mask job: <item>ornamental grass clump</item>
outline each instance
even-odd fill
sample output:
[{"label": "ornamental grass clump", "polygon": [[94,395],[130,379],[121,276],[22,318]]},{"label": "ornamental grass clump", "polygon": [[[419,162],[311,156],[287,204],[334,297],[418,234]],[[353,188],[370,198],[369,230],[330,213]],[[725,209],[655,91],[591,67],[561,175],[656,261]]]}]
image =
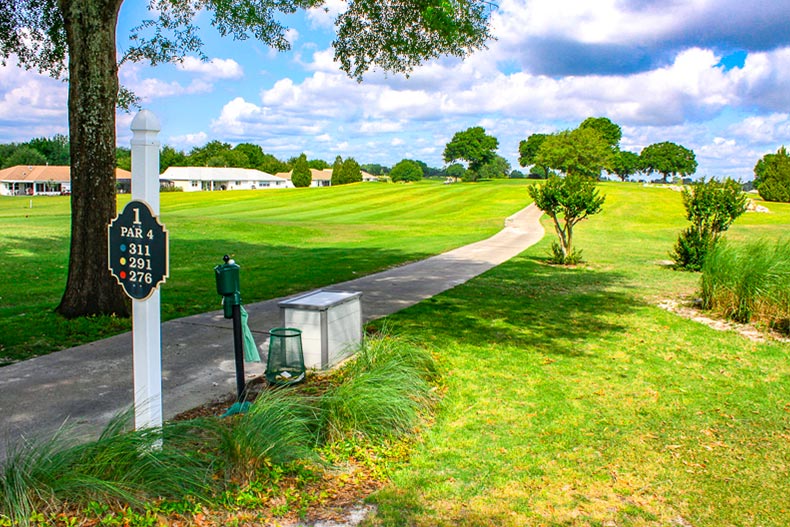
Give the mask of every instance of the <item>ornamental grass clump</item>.
[{"label": "ornamental grass clump", "polygon": [[50,439],[34,442],[25,442],[11,447],[0,474],[0,513],[18,524],[27,525],[32,512],[40,512],[67,503],[86,506],[91,500],[142,509],[148,501],[161,498],[181,498],[185,496],[207,496],[210,492],[210,461],[185,446],[193,443],[195,435],[194,424],[178,423],[166,426],[161,430],[128,431],[132,413],[127,412],[114,417],[97,440],[89,443],[75,443],[67,438],[68,430],[61,430]]},{"label": "ornamental grass clump", "polygon": [[705,261],[701,283],[702,308],[714,310],[735,321],[743,323],[755,322],[760,323],[786,334],[790,332],[790,240],[784,240],[772,243],[766,240],[760,240],[742,244],[720,243],[709,253]]},{"label": "ornamental grass clump", "polygon": [[429,352],[404,340],[384,336],[365,341],[355,359],[344,367],[343,376],[344,382],[334,387],[321,397],[319,403],[321,411],[321,438],[328,442],[354,436],[361,436],[371,439],[395,437],[414,430],[422,411],[431,404],[432,392],[430,381],[437,376],[436,366]]},{"label": "ornamental grass clump", "polygon": [[300,459],[312,459],[316,457],[313,450],[318,422],[317,410],[308,400],[291,393],[284,389],[262,391],[250,407],[249,411],[225,420],[214,420],[214,425],[207,433],[208,439],[207,443],[215,448],[219,464],[229,479],[254,478],[256,471],[271,463],[281,464]]}]

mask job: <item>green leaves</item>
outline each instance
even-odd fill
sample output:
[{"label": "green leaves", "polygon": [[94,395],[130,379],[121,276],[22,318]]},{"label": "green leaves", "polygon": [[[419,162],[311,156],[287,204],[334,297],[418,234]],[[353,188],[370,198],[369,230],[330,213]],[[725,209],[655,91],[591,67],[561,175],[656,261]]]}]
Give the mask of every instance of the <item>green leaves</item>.
[{"label": "green leaves", "polygon": [[656,172],[661,173],[665,183],[667,180],[667,176],[677,174],[683,176],[693,174],[697,168],[697,164],[694,152],[684,147],[671,142],[663,142],[650,145],[642,150],[640,157],[643,169],[649,173]]},{"label": "green leaves", "polygon": [[476,49],[482,48],[489,37],[488,19],[491,3],[479,0],[406,0],[402,1],[356,0],[348,2],[348,9],[337,19],[337,37],[333,44],[335,51],[335,59],[349,76],[361,80],[364,73],[376,66],[388,71],[407,73],[423,61],[444,55],[463,56]]},{"label": "green leaves", "polygon": [[574,225],[589,216],[600,212],[605,199],[597,190],[595,180],[576,174],[569,174],[562,178],[556,175],[551,175],[544,184],[529,186],[528,191],[536,206],[552,218],[559,241],[559,248],[561,252],[556,251],[553,259],[560,263],[569,263],[579,258],[574,255],[572,243]]},{"label": "green leaves", "polygon": [[0,0],[0,63],[4,65],[11,55],[16,55],[19,65],[29,69],[33,68],[42,73],[46,73],[58,79],[65,71],[67,51],[65,25],[57,0]]},{"label": "green leaves", "polygon": [[444,161],[448,163],[458,160],[463,160],[467,161],[469,170],[473,172],[476,178],[482,166],[495,159],[498,146],[498,140],[494,137],[486,134],[484,128],[479,127],[471,127],[464,131],[455,133],[452,139],[446,146],[443,155]]},{"label": "green leaves", "polygon": [[768,154],[759,160],[754,168],[755,178],[755,185],[761,197],[767,201],[790,202],[790,156],[783,145],[775,154]]},{"label": "green leaves", "polygon": [[566,173],[595,178],[599,177],[602,170],[612,168],[613,151],[611,146],[598,131],[591,127],[580,128],[570,131],[564,131],[547,136],[540,146],[534,158],[535,164],[551,168]]},{"label": "green leaves", "polygon": [[690,227],[682,231],[671,255],[678,267],[691,271],[699,271],[702,267],[707,254],[715,247],[721,233],[729,229],[730,225],[745,211],[747,198],[742,192],[740,184],[728,178],[722,181],[712,179],[707,181],[703,179],[684,189],[682,195],[688,218],[693,223]]},{"label": "green leaves", "polygon": [[304,153],[299,156],[294,166],[291,179],[294,186],[297,187],[309,187],[312,182],[312,174],[308,165],[308,161]]}]

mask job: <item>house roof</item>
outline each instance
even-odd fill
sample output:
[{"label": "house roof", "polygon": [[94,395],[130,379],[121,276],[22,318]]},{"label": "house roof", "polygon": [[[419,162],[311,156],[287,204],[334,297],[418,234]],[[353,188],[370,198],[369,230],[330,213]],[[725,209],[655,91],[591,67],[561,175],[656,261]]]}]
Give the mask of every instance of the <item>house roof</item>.
[{"label": "house roof", "polygon": [[[321,170],[312,168],[310,169],[313,180],[318,180],[331,181],[332,173],[332,168],[329,168]],[[292,171],[287,172],[281,172],[276,174],[275,176],[291,180],[292,175]],[[376,177],[364,171],[361,171],[363,178],[368,177]]]},{"label": "house roof", "polygon": [[[0,181],[17,182],[70,182],[70,166],[61,166],[19,165],[0,170]],[[116,179],[122,180],[127,179],[131,179],[131,172],[122,169],[116,168]]]},{"label": "house roof", "polygon": [[253,169],[222,167],[175,167],[171,166],[160,175],[160,180],[179,181],[280,181],[284,178],[261,171]]}]

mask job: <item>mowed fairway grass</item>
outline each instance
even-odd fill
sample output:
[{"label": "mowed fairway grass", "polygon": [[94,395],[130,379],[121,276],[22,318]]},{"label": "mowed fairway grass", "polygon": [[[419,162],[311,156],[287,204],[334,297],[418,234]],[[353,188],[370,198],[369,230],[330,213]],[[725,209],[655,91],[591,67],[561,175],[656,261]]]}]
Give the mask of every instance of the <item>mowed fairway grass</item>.
[{"label": "mowed fairway grass", "polygon": [[[554,229],[546,220],[547,237],[522,255],[461,286],[376,323],[389,331],[428,347],[437,357],[443,374],[436,414],[421,428],[409,462],[396,469],[390,484],[372,497],[379,510],[366,524],[392,526],[790,526],[790,344],[775,341],[753,342],[732,331],[718,331],[656,307],[661,300],[693,297],[700,275],[672,271],[665,263],[679,230],[686,225],[679,192],[611,182],[600,186],[607,199],[603,212],[580,224],[575,237],[588,263],[571,269],[544,264]],[[503,218],[527,203],[523,181],[461,185],[367,186],[296,192],[163,196],[163,220],[172,232],[172,277],[162,292],[169,317],[217,307],[212,268],[226,251],[241,263],[245,301],[334,282],[482,238],[500,229]],[[65,277],[65,257],[49,252],[52,244],[66,245],[67,217],[57,199],[33,204],[41,218],[21,209],[27,201],[1,202],[3,320],[38,316],[33,308],[56,303]],[[745,214],[726,235],[733,240],[785,236],[790,224],[790,205],[768,204],[772,214]],[[40,279],[22,280],[8,272],[22,265]],[[44,326],[40,333],[44,339],[53,328]],[[55,325],[50,314],[41,323]]]},{"label": "mowed fairway grass", "polygon": [[[693,295],[700,275],[672,271],[664,264],[679,230],[686,225],[679,193],[666,189],[613,183],[600,186],[607,199],[603,213],[579,225],[577,240],[589,264],[565,269],[544,264],[553,232],[546,220],[547,237],[524,254],[453,290],[387,318],[387,329],[431,346],[444,370],[443,398],[435,418],[423,431],[410,463],[396,473],[391,484],[372,498],[380,510],[370,525],[405,526],[790,526],[790,343],[753,342],[732,331],[718,331],[658,308],[658,301]],[[737,221],[727,236],[736,240],[787,235],[790,218],[789,205],[766,203],[772,214],[747,213]]]},{"label": "mowed fairway grass", "polygon": [[[503,227],[503,219],[526,205],[529,200],[523,180],[463,185],[444,185],[434,182],[406,185],[368,183],[327,188],[161,194],[161,220],[170,232],[170,277],[162,287],[162,315],[164,320],[220,309],[213,269],[229,253],[241,266],[242,301],[249,303],[321,287],[429,256],[490,236]],[[130,329],[130,320],[105,317],[67,321],[52,313],[61,298],[67,276],[70,218],[69,197],[0,197],[0,365],[98,339]],[[118,196],[119,210],[128,202],[129,196]],[[98,252],[94,257],[106,260],[107,256]]]}]

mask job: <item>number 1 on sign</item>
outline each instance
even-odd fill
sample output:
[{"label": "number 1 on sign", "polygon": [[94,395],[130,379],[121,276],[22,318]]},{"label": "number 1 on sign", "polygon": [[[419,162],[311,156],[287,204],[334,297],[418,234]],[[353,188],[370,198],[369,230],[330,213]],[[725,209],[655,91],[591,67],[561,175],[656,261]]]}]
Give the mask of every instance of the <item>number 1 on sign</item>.
[{"label": "number 1 on sign", "polygon": [[133,224],[134,224],[138,225],[142,223],[140,219],[140,209],[138,208],[134,208],[133,211],[135,219],[134,218]]}]

